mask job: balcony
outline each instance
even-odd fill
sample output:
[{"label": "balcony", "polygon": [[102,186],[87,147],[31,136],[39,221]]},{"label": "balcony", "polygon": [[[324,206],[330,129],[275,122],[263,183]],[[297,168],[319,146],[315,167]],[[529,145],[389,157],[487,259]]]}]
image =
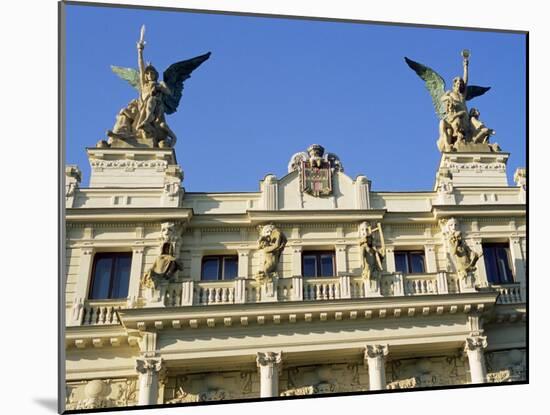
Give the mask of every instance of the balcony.
[{"label": "balcony", "polygon": [[[196,281],[190,280],[177,283],[169,283],[162,285],[155,296],[157,300],[153,302],[147,300],[135,302],[130,306],[126,300],[87,300],[79,310],[76,325],[86,326],[97,325],[119,325],[117,310],[130,308],[208,306],[239,304],[300,302],[318,302],[345,299],[392,298],[419,296],[430,296],[442,294],[458,294],[474,291],[462,287],[456,274],[444,272],[416,274],[388,273],[382,276],[379,288],[374,290],[360,276],[320,277],[295,277],[274,279],[273,284],[262,284],[251,278],[242,278],[226,281]],[[519,283],[490,286],[498,292],[497,304],[519,304],[524,302]]]}]

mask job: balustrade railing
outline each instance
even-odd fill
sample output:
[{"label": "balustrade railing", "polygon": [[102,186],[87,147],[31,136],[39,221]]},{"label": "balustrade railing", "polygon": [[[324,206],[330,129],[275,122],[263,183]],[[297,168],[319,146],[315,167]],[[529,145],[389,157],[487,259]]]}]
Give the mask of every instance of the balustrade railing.
[{"label": "balustrade railing", "polygon": [[490,285],[499,292],[499,296],[497,298],[497,304],[510,304],[523,303],[522,298],[520,284],[518,283],[512,283],[508,284]]},{"label": "balustrade railing", "polygon": [[336,277],[332,278],[320,277],[315,277],[311,278],[304,278],[303,289],[304,290],[303,297],[304,300],[332,300],[341,298],[340,279]]},{"label": "balustrade railing", "polygon": [[[158,303],[150,304],[146,298],[139,304],[149,307],[169,307],[256,303],[265,302],[306,301],[323,301],[343,299],[357,299],[375,297],[390,297],[447,294],[456,294],[461,292],[461,285],[457,275],[444,272],[416,274],[388,273],[383,275],[375,291],[359,276],[319,277],[307,277],[275,278],[272,282],[262,283],[250,278],[222,281],[187,281],[162,285],[156,295]],[[80,325],[106,325],[119,323],[116,312],[118,309],[130,307],[126,300],[86,300],[76,314]],[[490,286],[498,291],[497,304],[515,304],[524,302],[519,282]]]},{"label": "balustrade railing", "polygon": [[118,324],[119,322],[116,312],[116,310],[126,307],[127,302],[125,298],[124,300],[90,300],[85,303],[82,309],[82,325],[103,325]]}]

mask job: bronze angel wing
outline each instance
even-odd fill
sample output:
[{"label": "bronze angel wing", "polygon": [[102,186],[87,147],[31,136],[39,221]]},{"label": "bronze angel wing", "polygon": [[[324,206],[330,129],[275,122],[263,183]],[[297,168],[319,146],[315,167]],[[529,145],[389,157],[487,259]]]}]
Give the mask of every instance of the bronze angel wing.
[{"label": "bronze angel wing", "polygon": [[176,111],[182,96],[183,86],[184,81],[190,77],[191,73],[210,57],[211,53],[209,52],[205,54],[188,60],[178,62],[171,65],[163,72],[163,80],[172,94],[167,95],[163,95],[163,101],[165,113],[170,114],[174,113]]},{"label": "bronze angel wing", "polygon": [[466,96],[465,98],[467,101],[484,94],[489,90],[492,88],[490,87],[484,87],[472,85],[468,85],[466,91]]},{"label": "bronze angel wing", "polygon": [[139,91],[140,87],[139,72],[132,68],[128,68],[111,65],[112,71],[122,79],[128,82],[134,88]]},{"label": "bronze angel wing", "polygon": [[441,99],[441,98],[445,92],[445,81],[439,74],[432,69],[426,66],[405,57],[405,60],[407,64],[421,79],[425,81],[425,85],[431,96],[432,100],[437,116],[442,120],[445,116],[445,107]]}]

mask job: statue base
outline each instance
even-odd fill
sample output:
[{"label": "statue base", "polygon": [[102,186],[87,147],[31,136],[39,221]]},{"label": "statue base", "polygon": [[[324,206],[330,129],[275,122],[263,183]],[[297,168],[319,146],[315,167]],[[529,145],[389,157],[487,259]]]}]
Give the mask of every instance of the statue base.
[{"label": "statue base", "polygon": [[90,188],[106,188],[110,187],[129,188],[158,187],[162,188],[175,182],[179,186],[183,178],[183,171],[177,163],[174,148],[138,148],[134,147],[122,148],[99,147],[95,148],[86,148],[91,168]]},{"label": "statue base", "polygon": [[[509,157],[509,153],[495,152],[446,152],[441,154],[441,159],[434,188],[436,192],[443,184],[444,177],[455,187],[504,187],[508,186],[508,182],[506,172],[506,165]],[[468,146],[483,146],[486,144],[471,144]]]},{"label": "statue base", "polygon": [[364,280],[364,285],[365,297],[368,298],[382,297],[380,289],[380,284],[378,279],[372,279],[370,280]]},{"label": "statue base", "polygon": [[261,283],[261,291],[260,302],[278,302],[278,295],[277,291],[278,283],[278,279],[277,275],[267,279]]}]

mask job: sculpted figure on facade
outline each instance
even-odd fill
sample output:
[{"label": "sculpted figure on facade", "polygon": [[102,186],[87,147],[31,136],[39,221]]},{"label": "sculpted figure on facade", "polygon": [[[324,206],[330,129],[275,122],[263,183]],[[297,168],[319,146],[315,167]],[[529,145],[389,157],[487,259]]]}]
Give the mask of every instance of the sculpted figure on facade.
[{"label": "sculpted figure on facade", "polygon": [[459,278],[463,280],[466,286],[472,287],[475,282],[475,278],[476,264],[480,257],[480,255],[471,249],[462,238],[462,232],[458,228],[458,222],[454,217],[447,220],[441,219],[440,224],[444,236],[448,243],[448,249],[454,261]]},{"label": "sculpted figure on facade", "polygon": [[176,257],[176,253],[179,239],[177,232],[177,227],[175,223],[171,222],[162,222],[160,234],[161,242],[161,253],[157,257],[151,267],[144,275],[142,279],[142,287],[146,288],[157,289],[162,281],[170,281],[178,270],[182,270],[182,266]]},{"label": "sculpted figure on facade", "polygon": [[140,39],[137,43],[138,61],[138,70],[114,66],[110,68],[121,78],[129,82],[138,92],[138,98],[133,100],[117,114],[115,126],[107,132],[109,138],[108,142],[102,141],[98,145],[116,147],[122,146],[173,147],[177,138],[166,122],[165,115],[174,113],[177,109],[182,95],[184,81],[190,77],[191,73],[210,57],[210,53],[172,64],[163,72],[163,80],[159,82],[159,74],[156,68],[150,63],[145,63],[143,53],[146,44],[144,38],[145,27],[142,25]]},{"label": "sculpted figure on facade", "polygon": [[463,76],[453,78],[452,89],[446,91],[445,80],[436,72],[430,68],[405,57],[406,64],[423,80],[431,96],[437,114],[440,120],[439,127],[439,137],[437,141],[437,146],[441,152],[462,151],[488,151],[498,152],[501,148],[496,144],[489,144],[489,137],[494,134],[494,130],[486,127],[479,119],[479,110],[468,111],[466,102],[489,91],[490,87],[484,87],[468,85],[469,69],[469,60],[470,54],[468,50],[462,50],[463,62]]},{"label": "sculpted figure on facade", "polygon": [[258,227],[260,235],[258,242],[259,248],[264,252],[264,260],[262,268],[258,273],[256,277],[257,281],[265,281],[277,275],[277,266],[279,262],[281,254],[286,246],[287,238],[281,230],[272,224],[262,226]]},{"label": "sculpted figure on facade", "polygon": [[[368,222],[364,222],[359,225],[358,231],[359,233],[359,240],[362,269],[362,276],[364,280],[369,281],[373,280],[378,281],[383,270],[383,262],[385,255],[385,245],[382,231],[380,223],[375,227],[372,227]],[[380,241],[380,247],[376,246],[375,237],[377,231]]]}]

